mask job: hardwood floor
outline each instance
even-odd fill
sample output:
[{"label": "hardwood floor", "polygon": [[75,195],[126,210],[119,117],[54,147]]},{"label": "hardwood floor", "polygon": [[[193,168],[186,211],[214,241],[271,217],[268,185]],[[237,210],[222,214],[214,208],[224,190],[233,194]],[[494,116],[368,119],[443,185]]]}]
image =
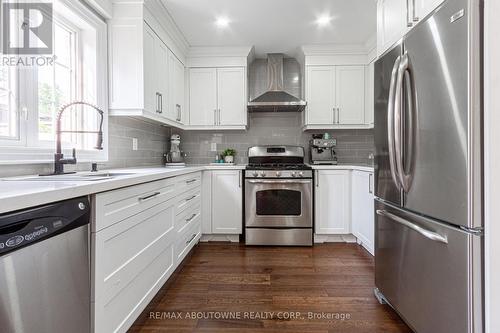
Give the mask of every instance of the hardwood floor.
[{"label": "hardwood floor", "polygon": [[243,245],[223,243],[200,243],[183,265],[172,277],[148,306],[131,328],[130,332],[205,332],[238,333],[271,332],[304,333],[351,332],[356,333],[371,332],[412,332],[388,305],[380,305],[373,295],[374,279],[374,260],[365,250],[356,244],[336,243],[317,245],[311,248],[271,247],[247,247]]}]

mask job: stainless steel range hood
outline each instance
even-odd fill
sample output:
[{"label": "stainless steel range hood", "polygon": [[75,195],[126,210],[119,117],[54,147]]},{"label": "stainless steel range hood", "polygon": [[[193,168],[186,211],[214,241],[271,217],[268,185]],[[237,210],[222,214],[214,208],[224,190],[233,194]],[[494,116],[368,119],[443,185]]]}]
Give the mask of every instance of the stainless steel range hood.
[{"label": "stainless steel range hood", "polygon": [[[268,54],[267,61],[267,91],[252,100],[248,103],[248,112],[299,112],[303,111],[307,103],[299,98],[285,91],[284,86],[284,75],[283,54]],[[300,72],[294,76],[296,81],[300,84]],[[250,84],[250,89],[253,87]]]}]

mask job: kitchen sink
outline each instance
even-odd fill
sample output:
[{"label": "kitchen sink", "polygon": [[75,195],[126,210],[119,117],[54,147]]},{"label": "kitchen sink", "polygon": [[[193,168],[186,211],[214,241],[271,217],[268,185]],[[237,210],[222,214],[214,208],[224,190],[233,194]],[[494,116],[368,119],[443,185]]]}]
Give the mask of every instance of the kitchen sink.
[{"label": "kitchen sink", "polygon": [[5,181],[96,181],[110,179],[118,177],[133,175],[138,173],[128,172],[88,172],[84,173],[67,174],[57,175],[41,175],[27,176],[7,178],[3,179]]}]

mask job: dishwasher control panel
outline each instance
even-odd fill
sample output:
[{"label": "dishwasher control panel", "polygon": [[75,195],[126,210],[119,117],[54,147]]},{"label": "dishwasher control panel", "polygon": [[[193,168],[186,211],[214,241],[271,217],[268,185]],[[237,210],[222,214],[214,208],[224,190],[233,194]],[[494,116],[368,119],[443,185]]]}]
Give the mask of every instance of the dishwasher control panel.
[{"label": "dishwasher control panel", "polygon": [[21,211],[10,213],[0,215],[0,256],[28,245],[50,238],[59,234],[89,223],[90,215],[90,211],[89,202],[87,197],[83,197]]}]

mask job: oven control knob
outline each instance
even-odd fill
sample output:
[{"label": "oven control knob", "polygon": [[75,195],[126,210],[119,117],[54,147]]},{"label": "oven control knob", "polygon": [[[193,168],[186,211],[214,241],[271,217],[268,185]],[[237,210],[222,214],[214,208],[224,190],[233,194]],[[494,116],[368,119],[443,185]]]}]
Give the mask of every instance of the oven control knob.
[{"label": "oven control knob", "polygon": [[281,175],[281,171],[276,171],[276,177],[280,177]]},{"label": "oven control knob", "polygon": [[296,177],[297,175],[298,174],[294,171],[292,171],[291,174],[292,177]]},{"label": "oven control knob", "polygon": [[263,170],[261,173],[260,171],[260,176],[263,177],[265,177],[266,174]]},{"label": "oven control knob", "polygon": [[258,172],[256,171],[255,170],[252,174],[253,177],[258,177]]},{"label": "oven control knob", "polygon": [[301,170],[298,174],[299,177],[303,177],[304,175],[304,174]]}]

